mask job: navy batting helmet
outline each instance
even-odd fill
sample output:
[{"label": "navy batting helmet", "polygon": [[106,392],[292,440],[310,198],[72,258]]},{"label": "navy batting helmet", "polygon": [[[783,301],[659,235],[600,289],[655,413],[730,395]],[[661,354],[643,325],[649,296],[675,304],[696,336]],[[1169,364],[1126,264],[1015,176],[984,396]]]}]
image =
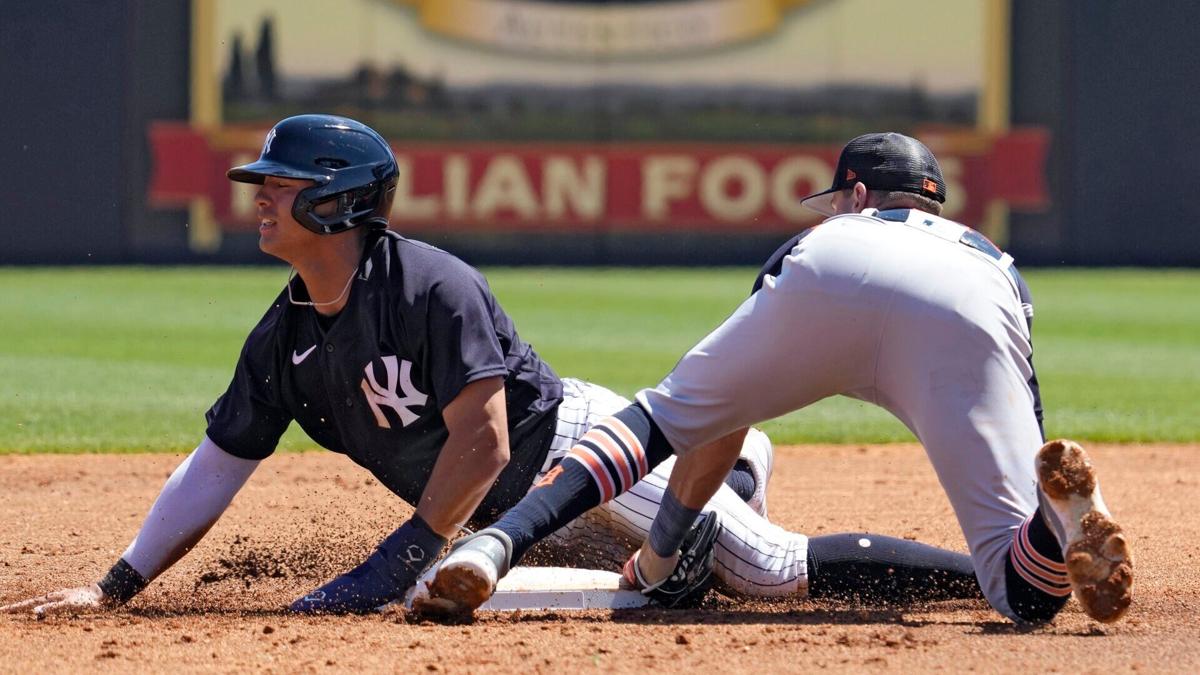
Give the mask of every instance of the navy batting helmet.
[{"label": "navy batting helmet", "polygon": [[[308,114],[291,117],[278,122],[268,133],[258,161],[229,169],[227,177],[236,182],[262,184],[267,176],[312,180],[316,184],[298,192],[292,208],[292,215],[303,227],[320,234],[332,234],[360,226],[385,227],[398,176],[397,162],[389,146],[379,134],[365,125],[347,118],[329,115]],[[314,214],[314,206],[336,200],[336,208],[330,216]]]}]

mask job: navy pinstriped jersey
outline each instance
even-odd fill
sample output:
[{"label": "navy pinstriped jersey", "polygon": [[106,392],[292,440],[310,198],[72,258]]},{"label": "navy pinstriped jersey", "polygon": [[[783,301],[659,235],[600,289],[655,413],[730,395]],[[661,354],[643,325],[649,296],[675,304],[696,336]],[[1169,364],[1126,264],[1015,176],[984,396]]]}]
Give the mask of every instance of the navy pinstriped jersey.
[{"label": "navy pinstriped jersey", "polygon": [[[469,382],[497,376],[505,379],[511,460],[475,515],[492,517],[515,503],[526,491],[544,462],[562,395],[561,380],[520,337],[479,272],[446,251],[387,232],[370,239],[344,310],[331,319],[321,317],[310,307],[290,304],[285,288],[245,341],[231,384],[207,413],[209,438],[224,450],[242,458],[261,459],[271,455],[288,424],[294,419],[320,446],[349,456],[405,501],[416,504],[448,434],[441,412]],[[291,281],[296,299],[308,298],[301,278]]]},{"label": "navy pinstriped jersey", "polygon": [[[782,269],[784,258],[790,254],[800,241],[816,228],[808,228],[790,239],[776,250],[768,259],[759,272],[752,288],[751,295],[762,288],[765,275],[778,276]],[[1013,265],[1009,270],[1016,283],[1021,304],[1026,310],[1026,320],[1032,336],[1032,298],[1029,287]],[[1043,421],[1044,414],[1039,385],[1031,354],[1028,360],[1032,372],[1029,383],[1033,396],[1035,415],[1044,440],[1045,435]],[[998,256],[999,249],[982,235],[972,230],[967,230],[973,237],[965,239],[962,243],[994,257]],[[877,217],[902,223],[907,217],[908,209],[880,212]],[[992,250],[997,252],[994,256]]]}]

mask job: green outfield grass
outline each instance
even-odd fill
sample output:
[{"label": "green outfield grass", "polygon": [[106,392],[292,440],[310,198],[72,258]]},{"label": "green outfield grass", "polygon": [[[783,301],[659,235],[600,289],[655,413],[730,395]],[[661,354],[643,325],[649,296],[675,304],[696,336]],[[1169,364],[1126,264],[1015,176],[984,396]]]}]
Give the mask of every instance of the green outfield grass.
[{"label": "green outfield grass", "polygon": [[[273,268],[132,268],[0,269],[0,452],[177,451],[192,448],[204,429],[203,412],[226,387],[242,341],[284,282],[285,269]],[[1036,299],[1035,360],[1043,386],[1049,435],[1107,441],[1200,441],[1200,271],[1068,270],[1027,272]],[[753,269],[617,270],[535,268],[484,270],[521,332],[561,374],[603,383],[626,395],[657,381],[689,346],[718,324],[749,291]],[[764,425],[778,443],[911,441],[912,435],[883,411],[839,397]],[[285,437],[284,446],[295,450],[314,446],[294,427]]]}]

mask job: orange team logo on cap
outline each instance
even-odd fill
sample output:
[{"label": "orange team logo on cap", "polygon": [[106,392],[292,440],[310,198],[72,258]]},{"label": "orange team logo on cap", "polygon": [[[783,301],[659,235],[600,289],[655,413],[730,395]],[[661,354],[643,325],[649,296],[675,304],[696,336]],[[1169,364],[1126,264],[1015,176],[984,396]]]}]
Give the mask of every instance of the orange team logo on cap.
[{"label": "orange team logo on cap", "polygon": [[853,170],[848,168],[846,172],[845,180],[854,180],[857,178],[857,174]]},{"label": "orange team logo on cap", "polygon": [[925,191],[932,192],[936,193],[938,189],[938,184],[934,181],[927,178],[923,180],[923,188]]}]

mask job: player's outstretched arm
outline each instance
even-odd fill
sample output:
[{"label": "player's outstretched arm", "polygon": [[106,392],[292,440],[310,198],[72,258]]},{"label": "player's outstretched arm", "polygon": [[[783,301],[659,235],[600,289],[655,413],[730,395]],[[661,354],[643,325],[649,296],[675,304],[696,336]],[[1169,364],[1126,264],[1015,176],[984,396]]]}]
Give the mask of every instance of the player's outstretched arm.
[{"label": "player's outstretched arm", "polygon": [[444,410],[443,415],[449,434],[435,464],[417,507],[417,513],[437,532],[447,538],[452,537],[471,516],[508,462],[510,457],[505,393],[503,378],[494,377],[469,383]]},{"label": "player's outstretched arm", "polygon": [[0,612],[32,612],[39,616],[57,613],[80,613],[111,608],[125,603],[190,550],[214,524],[258,465],[258,461],[239,458],[227,453],[206,437],[170,476],[152,507],[138,534],[119,560],[102,580],[93,585],[65,589],[2,607]]},{"label": "player's outstretched arm", "polygon": [[743,428],[679,456],[671,473],[666,491],[649,533],[637,555],[629,562],[643,579],[653,584],[675,574],[679,560],[677,551],[702,510],[719,488],[735,462],[748,430]]}]

